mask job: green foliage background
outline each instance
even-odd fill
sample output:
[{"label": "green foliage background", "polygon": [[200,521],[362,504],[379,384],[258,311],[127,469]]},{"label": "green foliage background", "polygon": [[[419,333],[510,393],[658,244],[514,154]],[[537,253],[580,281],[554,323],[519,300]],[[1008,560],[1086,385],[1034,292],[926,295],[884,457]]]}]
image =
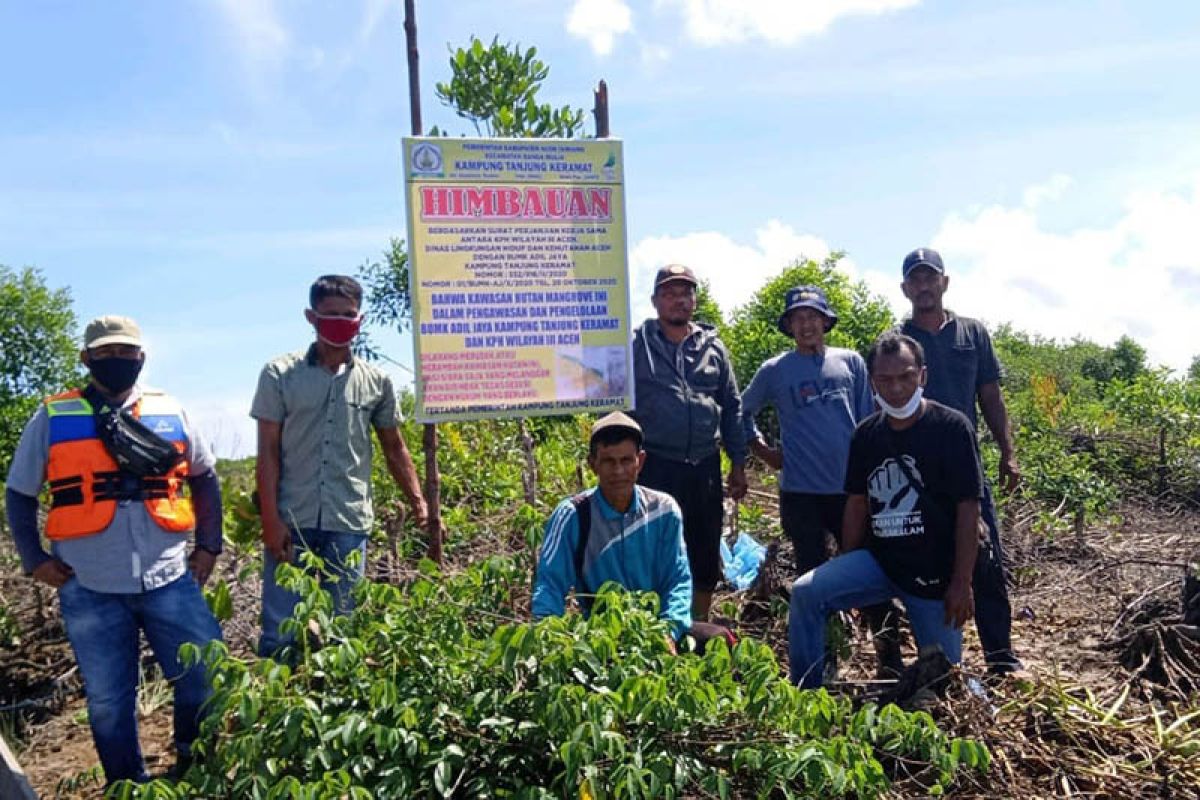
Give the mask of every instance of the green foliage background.
[{"label": "green foliage background", "polygon": [[22,430],[42,398],[67,388],[79,379],[82,373],[78,360],[79,345],[75,336],[76,321],[69,288],[49,288],[39,270],[27,267],[18,272],[0,264],[0,474],[6,474]]},{"label": "green foliage background", "polygon": [[592,614],[558,617],[531,624],[519,620],[525,572],[507,559],[491,558],[449,577],[426,561],[423,575],[406,587],[362,583],[355,612],[345,617],[332,617],[330,600],[314,578],[288,566],[282,578],[303,596],[290,626],[303,635],[292,664],[234,658],[218,643],[206,654],[216,693],[196,747],[197,758],[182,782],[119,787],[114,796],[150,798],[336,798],[413,797],[613,798],[878,796],[888,789],[895,774],[915,775],[922,792],[940,795],[963,769],[986,769],[990,756],[981,745],[943,735],[928,715],[868,705],[856,709],[849,699],[796,689],[786,680],[767,645],[744,639],[731,652],[721,640],[703,656],[673,656],[654,595],[632,596],[603,586]]},{"label": "green foliage background", "polygon": [[871,293],[864,283],[851,281],[837,266],[844,253],[836,252],[821,262],[801,258],[785,268],[755,293],[749,302],[733,311],[727,324],[720,330],[722,339],[730,349],[739,386],[745,387],[764,361],[793,347],[793,340],[778,330],[777,324],[788,290],[799,285],[817,285],[826,292],[830,306],[840,319],[827,338],[828,344],[856,350],[863,354],[880,333],[896,323],[885,299]]}]

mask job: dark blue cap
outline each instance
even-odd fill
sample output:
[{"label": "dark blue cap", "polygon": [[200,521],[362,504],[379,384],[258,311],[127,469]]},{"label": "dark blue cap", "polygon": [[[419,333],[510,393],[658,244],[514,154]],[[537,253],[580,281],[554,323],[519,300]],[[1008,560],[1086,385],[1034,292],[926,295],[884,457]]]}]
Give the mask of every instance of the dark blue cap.
[{"label": "dark blue cap", "polygon": [[903,262],[902,275],[905,279],[913,269],[925,265],[940,274],[945,274],[945,268],[940,254],[935,250],[928,248],[918,248],[907,255]]},{"label": "dark blue cap", "polygon": [[791,331],[787,324],[787,318],[790,312],[797,308],[806,307],[815,309],[821,313],[827,318],[826,331],[831,330],[837,322],[838,316],[829,306],[825,292],[818,286],[805,285],[792,288],[787,291],[785,298],[785,308],[777,323],[780,331],[786,335],[791,336]]}]

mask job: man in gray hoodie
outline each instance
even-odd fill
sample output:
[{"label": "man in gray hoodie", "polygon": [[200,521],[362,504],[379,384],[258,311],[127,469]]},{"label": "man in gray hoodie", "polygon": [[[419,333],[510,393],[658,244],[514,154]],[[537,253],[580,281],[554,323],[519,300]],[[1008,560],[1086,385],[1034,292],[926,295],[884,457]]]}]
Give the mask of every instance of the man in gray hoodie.
[{"label": "man in gray hoodie", "polygon": [[693,619],[707,620],[714,589],[720,577],[720,536],[723,511],[720,454],[722,444],[732,463],[727,489],[730,498],[741,499],[748,489],[745,475],[746,443],[741,421],[741,401],[729,354],[711,326],[693,322],[698,282],[691,268],[673,263],[657,271],[652,299],[658,319],[648,319],[634,332],[635,405],[633,415],[643,429],[646,458],[638,483],[672,495],[682,509],[685,539],[693,578]]}]

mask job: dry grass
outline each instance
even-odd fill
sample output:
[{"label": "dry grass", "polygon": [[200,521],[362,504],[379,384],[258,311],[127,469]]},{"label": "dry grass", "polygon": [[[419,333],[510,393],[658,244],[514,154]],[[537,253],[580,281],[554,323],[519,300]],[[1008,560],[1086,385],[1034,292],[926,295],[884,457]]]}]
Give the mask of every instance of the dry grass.
[{"label": "dry grass", "polygon": [[[1054,539],[1036,531],[1037,508],[1010,506],[1005,540],[1015,580],[1012,592],[1015,646],[1029,670],[1028,678],[988,684],[985,697],[972,691],[967,678],[985,679],[974,631],[968,628],[964,666],[953,675],[942,699],[930,700],[927,709],[949,733],[985,742],[995,759],[986,777],[956,786],[953,797],[1200,798],[1200,679],[1192,638],[1182,623],[1180,589],[1185,565],[1200,554],[1200,514],[1194,508],[1124,505],[1110,521]],[[17,609],[24,627],[22,650],[0,653],[0,673],[10,680],[27,679],[29,696],[71,667],[51,597],[37,608],[27,585],[11,573],[0,579],[6,596],[23,598]],[[83,775],[94,762],[87,727],[71,720],[80,707],[77,684],[66,702],[58,701],[30,725],[22,761],[48,797],[62,778]],[[781,542],[769,569],[771,577],[757,594],[718,594],[717,613],[734,618],[741,632],[768,641],[786,664],[786,600],[781,590],[794,578],[789,547]],[[249,655],[257,635],[259,579],[246,558],[222,558],[221,572],[234,590],[236,617],[225,625],[225,637],[235,650]],[[519,553],[525,544],[514,517],[504,515],[483,526],[488,532],[448,552],[448,571],[499,552]],[[873,681],[874,659],[866,632],[852,625],[836,689],[864,698],[878,695],[885,686]],[[416,573],[416,564],[397,555],[386,545],[374,547],[368,572],[375,578],[402,583]],[[143,742],[149,754],[169,750],[169,709],[158,707],[144,723]],[[899,777],[891,796],[922,797],[920,777]],[[768,529],[776,512],[771,497],[755,495]],[[91,786],[57,796],[92,796]],[[42,669],[21,667],[22,658]]]}]

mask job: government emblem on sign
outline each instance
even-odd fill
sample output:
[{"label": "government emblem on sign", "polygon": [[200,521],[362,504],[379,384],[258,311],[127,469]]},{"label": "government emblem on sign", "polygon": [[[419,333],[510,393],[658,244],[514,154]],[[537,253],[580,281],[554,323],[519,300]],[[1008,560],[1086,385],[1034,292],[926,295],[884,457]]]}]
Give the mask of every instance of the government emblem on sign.
[{"label": "government emblem on sign", "polygon": [[420,143],[415,146],[411,152],[411,169],[413,175],[442,175],[443,161],[440,146],[432,143]]}]

